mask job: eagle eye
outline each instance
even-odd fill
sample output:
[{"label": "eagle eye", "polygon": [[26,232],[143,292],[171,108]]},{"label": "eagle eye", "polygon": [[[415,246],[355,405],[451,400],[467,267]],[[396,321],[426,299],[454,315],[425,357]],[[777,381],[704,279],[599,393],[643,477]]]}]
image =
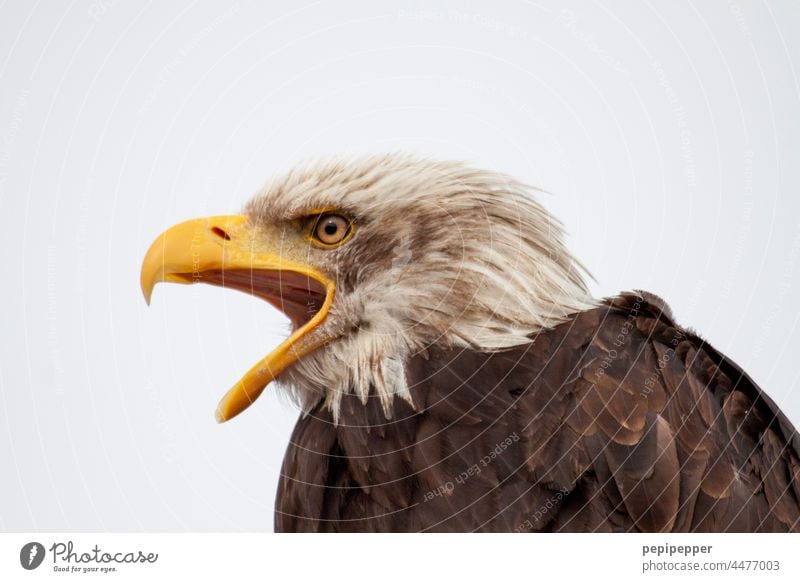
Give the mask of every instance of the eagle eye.
[{"label": "eagle eye", "polygon": [[311,232],[311,236],[312,240],[324,246],[328,247],[335,246],[342,243],[348,238],[352,231],[352,224],[350,220],[341,215],[333,213],[326,213],[319,216],[314,223]]}]

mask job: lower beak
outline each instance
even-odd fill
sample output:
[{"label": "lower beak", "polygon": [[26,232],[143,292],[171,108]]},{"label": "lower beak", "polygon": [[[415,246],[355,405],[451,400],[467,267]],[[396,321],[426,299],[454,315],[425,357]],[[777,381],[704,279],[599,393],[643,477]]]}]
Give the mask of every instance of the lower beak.
[{"label": "lower beak", "polygon": [[313,267],[286,257],[280,237],[263,236],[263,229],[252,225],[245,216],[220,216],[191,220],[174,226],[163,233],[153,242],[143,261],[141,273],[141,287],[148,305],[155,285],[163,281],[183,284],[202,283],[228,287],[247,292],[266,300],[283,311],[293,321],[294,331],[289,338],[251,368],[223,397],[215,411],[218,422],[227,421],[246,409],[261,393],[265,387],[293,363],[325,344],[330,339],[319,333],[313,333],[326,318],[334,297],[335,283]]}]

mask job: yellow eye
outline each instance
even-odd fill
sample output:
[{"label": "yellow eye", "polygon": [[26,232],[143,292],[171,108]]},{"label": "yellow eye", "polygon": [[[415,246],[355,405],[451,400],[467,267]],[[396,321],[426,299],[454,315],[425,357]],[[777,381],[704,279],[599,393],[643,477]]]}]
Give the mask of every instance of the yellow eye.
[{"label": "yellow eye", "polygon": [[313,227],[312,236],[315,240],[325,245],[330,246],[338,244],[345,240],[352,230],[351,222],[346,218],[337,214],[323,214],[318,219]]}]

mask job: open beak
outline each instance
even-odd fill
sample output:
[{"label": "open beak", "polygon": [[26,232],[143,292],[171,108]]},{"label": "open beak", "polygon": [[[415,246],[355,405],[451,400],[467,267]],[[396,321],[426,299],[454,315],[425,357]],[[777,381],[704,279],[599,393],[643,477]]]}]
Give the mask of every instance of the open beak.
[{"label": "open beak", "polygon": [[281,310],[292,320],[294,330],[290,337],[252,367],[223,397],[215,411],[218,422],[227,421],[246,409],[261,393],[269,382],[275,379],[290,365],[329,341],[325,334],[313,333],[326,318],[335,294],[335,283],[317,270],[295,259],[303,252],[293,252],[279,236],[252,224],[243,216],[220,216],[192,220],[175,225],[158,236],[149,249],[143,261],[141,273],[141,287],[148,305],[155,285],[163,281],[185,284],[202,283],[234,288],[262,298]]}]

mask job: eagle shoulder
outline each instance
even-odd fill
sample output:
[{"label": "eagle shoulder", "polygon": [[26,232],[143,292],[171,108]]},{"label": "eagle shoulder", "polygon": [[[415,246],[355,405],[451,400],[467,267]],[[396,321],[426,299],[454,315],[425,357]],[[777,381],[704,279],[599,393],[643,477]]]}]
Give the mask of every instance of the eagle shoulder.
[{"label": "eagle shoulder", "polygon": [[[608,299],[600,311],[600,323],[578,364],[580,379],[564,388],[574,392],[581,403],[579,417],[592,420],[580,425],[583,443],[591,453],[591,465],[579,485],[593,490],[617,515],[618,529],[637,531],[796,531],[800,525],[800,474],[797,469],[799,453],[797,432],[777,407],[741,369],[696,334],[677,325],[664,301],[639,291]],[[554,526],[563,529],[574,529],[569,521],[563,520]]]},{"label": "eagle shoulder", "polygon": [[338,426],[323,407],[300,419],[287,452],[276,505],[276,530],[287,531],[797,531],[800,527],[800,451],[797,432],[777,407],[739,367],[690,330],[677,326],[666,302],[651,294],[633,291],[606,300],[596,308],[577,313],[562,324],[536,334],[529,345],[487,354],[465,349],[433,349],[407,363],[406,374],[416,408],[397,399],[392,420],[385,418],[376,397],[364,403],[351,394],[344,397]]}]

